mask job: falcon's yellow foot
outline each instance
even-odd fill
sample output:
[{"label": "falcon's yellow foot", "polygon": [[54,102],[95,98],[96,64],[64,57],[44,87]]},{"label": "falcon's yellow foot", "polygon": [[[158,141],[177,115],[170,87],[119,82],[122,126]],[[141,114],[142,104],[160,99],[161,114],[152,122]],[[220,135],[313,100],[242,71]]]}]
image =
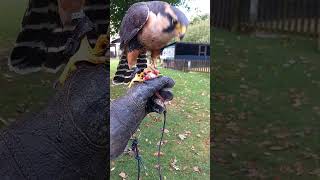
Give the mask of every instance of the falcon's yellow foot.
[{"label": "falcon's yellow foot", "polygon": [[103,35],[100,35],[93,50],[92,54],[97,57],[101,56],[105,56],[104,55],[108,47],[109,43],[109,39],[107,35],[105,34],[101,34]]},{"label": "falcon's yellow foot", "polygon": [[144,69],[143,72],[135,74],[135,76],[130,83],[128,87],[131,88],[134,84],[134,83],[138,82],[142,82],[152,79],[156,78],[162,75],[160,73],[157,69],[155,69],[148,67]]},{"label": "falcon's yellow foot", "polygon": [[144,82],[144,72],[139,73],[135,74],[135,77],[130,81],[132,82],[130,82],[128,87],[130,88],[135,84],[133,83],[140,82]]},{"label": "falcon's yellow foot", "polygon": [[106,51],[107,52],[109,40],[107,34],[102,34],[104,35],[100,35],[93,49],[91,49],[90,45],[89,45],[87,40],[82,40],[81,45],[78,51],[75,55],[71,57],[66,66],[63,72],[59,78],[58,83],[63,86],[66,80],[71,72],[77,69],[76,64],[78,62],[82,61],[86,61],[95,64],[102,64],[107,63],[107,58],[105,55]]},{"label": "falcon's yellow foot", "polygon": [[77,61],[74,61],[70,60],[67,64],[59,78],[58,83],[59,81],[59,84],[63,86],[64,84],[64,83],[68,77],[71,72],[77,69],[76,64]]},{"label": "falcon's yellow foot", "polygon": [[76,64],[77,62],[86,61],[93,64],[102,64],[106,63],[106,58],[104,57],[91,57],[90,59],[80,60],[74,59],[70,59],[61,75],[58,80],[61,86],[62,85],[63,87],[64,83],[70,74],[77,69]]}]

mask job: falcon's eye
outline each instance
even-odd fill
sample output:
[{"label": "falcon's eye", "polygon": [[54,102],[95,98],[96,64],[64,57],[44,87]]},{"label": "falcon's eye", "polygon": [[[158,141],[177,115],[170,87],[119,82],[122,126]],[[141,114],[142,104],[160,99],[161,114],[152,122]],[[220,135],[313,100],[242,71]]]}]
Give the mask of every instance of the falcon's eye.
[{"label": "falcon's eye", "polygon": [[172,24],[175,24],[173,25],[177,24],[177,21],[175,19],[172,19]]}]

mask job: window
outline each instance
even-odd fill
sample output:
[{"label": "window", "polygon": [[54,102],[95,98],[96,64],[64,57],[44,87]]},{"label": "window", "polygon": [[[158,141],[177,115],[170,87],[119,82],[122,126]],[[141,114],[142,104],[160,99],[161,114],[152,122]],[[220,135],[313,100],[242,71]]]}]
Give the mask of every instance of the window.
[{"label": "window", "polygon": [[207,54],[207,46],[205,45],[199,45],[199,54],[197,55],[202,56],[206,56]]}]

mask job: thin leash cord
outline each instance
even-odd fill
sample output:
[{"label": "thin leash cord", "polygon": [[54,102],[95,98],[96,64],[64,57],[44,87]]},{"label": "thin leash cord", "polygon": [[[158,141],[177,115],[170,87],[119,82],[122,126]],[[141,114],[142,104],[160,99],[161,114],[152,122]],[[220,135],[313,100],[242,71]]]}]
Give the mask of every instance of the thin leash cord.
[{"label": "thin leash cord", "polygon": [[141,163],[141,158],[139,154],[138,145],[138,140],[136,139],[134,139],[132,143],[132,149],[135,153],[135,158],[137,161],[138,176],[138,180],[140,180]]},{"label": "thin leash cord", "polygon": [[138,180],[140,180],[140,173],[141,169],[140,171],[141,167],[141,163],[140,159],[137,160],[138,172]]},{"label": "thin leash cord", "polygon": [[138,173],[137,177],[138,175],[137,179],[140,180],[140,170],[141,172],[140,167],[141,161],[140,161],[141,159],[139,153],[138,146],[138,142],[137,138],[135,138],[132,143],[131,148],[135,153],[135,158],[137,161],[137,167]]},{"label": "thin leash cord", "polygon": [[[137,179],[140,180],[140,176],[141,170],[142,160],[140,154],[139,156],[138,144],[138,140],[136,139],[134,139],[132,143],[132,149],[135,153],[135,158],[137,161]],[[158,149],[158,171],[159,179],[162,180],[161,170],[160,163],[160,156],[162,141],[163,141],[164,131],[166,123],[166,107],[164,113],[163,111],[164,119],[162,130],[161,136]]]},{"label": "thin leash cord", "polygon": [[162,130],[160,141],[158,151],[158,169],[159,179],[162,180],[161,170],[160,163],[160,156],[162,141],[163,141],[164,131],[166,123],[166,115],[167,111],[166,113],[166,107],[164,113],[163,111],[164,119]]}]

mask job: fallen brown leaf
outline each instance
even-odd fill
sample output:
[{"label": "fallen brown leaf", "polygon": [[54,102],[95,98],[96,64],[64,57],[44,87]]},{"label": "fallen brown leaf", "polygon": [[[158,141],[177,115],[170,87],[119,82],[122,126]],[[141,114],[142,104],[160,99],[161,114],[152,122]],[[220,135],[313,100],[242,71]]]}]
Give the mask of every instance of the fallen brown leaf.
[{"label": "fallen brown leaf", "polygon": [[162,152],[158,153],[160,152],[156,152],[152,155],[157,156],[161,156],[159,157],[164,156],[164,153]]},{"label": "fallen brown leaf", "polygon": [[248,89],[248,86],[244,84],[241,84],[240,87],[242,89]]},{"label": "fallen brown leaf", "polygon": [[192,134],[191,131],[184,131],[185,134],[183,135],[188,136]]},{"label": "fallen brown leaf", "polygon": [[162,167],[158,164],[157,163],[154,167],[157,169],[161,168]]},{"label": "fallen brown leaf", "polygon": [[169,130],[165,128],[163,132],[167,134],[168,132],[169,134]]},{"label": "fallen brown leaf", "polygon": [[179,134],[178,137],[182,140],[186,139],[186,136],[183,134]]},{"label": "fallen brown leaf", "polygon": [[238,124],[234,122],[228,122],[230,123],[226,124],[226,126],[229,130],[230,129],[235,132],[238,132],[240,128],[236,125]]},{"label": "fallen brown leaf", "polygon": [[273,146],[269,147],[270,150],[275,151],[280,151],[286,149],[286,147],[278,146]]},{"label": "fallen brown leaf", "polygon": [[295,169],[296,173],[296,175],[300,176],[301,175],[304,173],[304,168],[302,163],[300,162],[298,162],[293,165]]},{"label": "fallen brown leaf", "polygon": [[176,156],[175,158],[171,160],[170,167],[171,167],[175,170],[177,171],[181,169],[176,165],[177,163]]},{"label": "fallen brown leaf", "polygon": [[273,136],[279,139],[283,139],[286,138],[290,136],[290,133],[286,132],[281,132],[276,134]]},{"label": "fallen brown leaf", "polygon": [[319,168],[317,169],[316,169],[310,172],[309,174],[314,175],[320,177],[320,168]]},{"label": "fallen brown leaf", "polygon": [[200,170],[198,166],[194,166],[193,169],[194,172],[200,173]]},{"label": "fallen brown leaf", "polygon": [[268,141],[264,141],[258,144],[259,148],[260,147],[268,146],[272,144],[272,142],[267,140]]},{"label": "fallen brown leaf", "polygon": [[[161,143],[161,145],[163,145],[167,144],[168,141],[167,140],[163,140]],[[160,140],[157,144],[158,147],[160,144]]]},{"label": "fallen brown leaf", "polygon": [[126,173],[125,172],[121,172],[119,175],[121,178],[126,179],[127,177]]},{"label": "fallen brown leaf", "polygon": [[262,153],[267,156],[273,155],[272,154],[268,152],[266,152]]},{"label": "fallen brown leaf", "polygon": [[279,169],[281,171],[279,172],[286,173],[291,173],[295,171],[289,166],[287,165],[281,165]]}]

